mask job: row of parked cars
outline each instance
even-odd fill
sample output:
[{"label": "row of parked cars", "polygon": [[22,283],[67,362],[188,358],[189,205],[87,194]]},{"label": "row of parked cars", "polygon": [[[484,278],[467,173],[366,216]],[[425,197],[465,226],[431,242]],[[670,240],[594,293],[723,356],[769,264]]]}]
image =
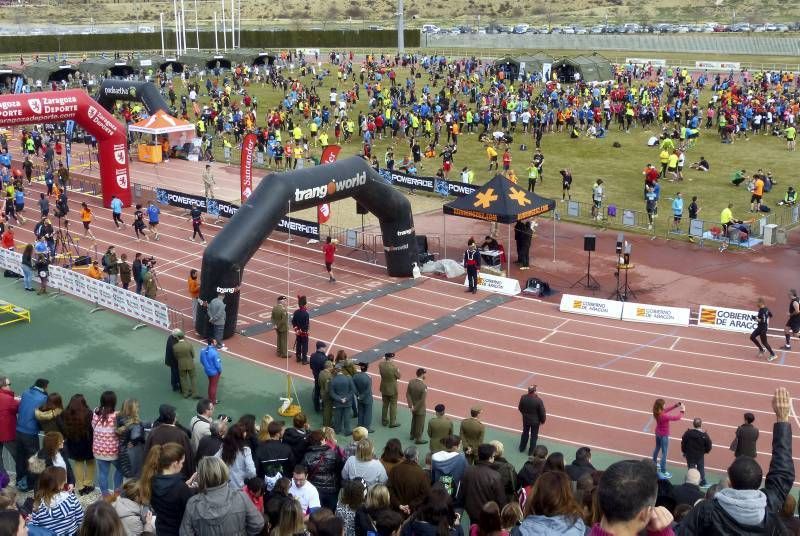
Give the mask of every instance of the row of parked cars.
[{"label": "row of parked cars", "polygon": [[612,24],[600,24],[592,26],[575,25],[553,26],[535,26],[527,24],[505,25],[494,24],[484,27],[477,28],[465,25],[448,28],[441,28],[433,24],[425,24],[422,28],[423,32],[429,34],[455,35],[466,34],[494,34],[498,33],[519,34],[571,34],[575,35],[596,34],[660,33],[704,33],[727,32],[788,32],[800,30],[800,22],[788,23],[768,23],[755,25],[746,22],[731,24],[722,24],[714,22],[708,22],[697,24],[681,24],[665,23],[649,24],[627,23],[618,25]]}]

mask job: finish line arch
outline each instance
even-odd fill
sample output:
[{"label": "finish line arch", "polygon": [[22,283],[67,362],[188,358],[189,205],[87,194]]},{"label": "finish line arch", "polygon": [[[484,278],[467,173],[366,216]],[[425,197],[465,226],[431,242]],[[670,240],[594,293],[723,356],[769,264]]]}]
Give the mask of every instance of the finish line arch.
[{"label": "finish line arch", "polygon": [[0,126],[10,126],[61,122],[73,120],[98,140],[98,155],[104,207],[110,207],[111,198],[116,195],[126,207],[131,204],[129,165],[125,129],[113,116],[82,90],[64,90],[0,96]]},{"label": "finish line arch", "polygon": [[95,100],[108,111],[113,111],[114,106],[117,101],[127,101],[142,102],[145,106],[150,114],[152,114],[159,110],[169,114],[171,113],[169,106],[153,82],[142,82],[113,79],[107,78],[101,83],[95,96]]},{"label": "finish line arch", "polygon": [[[379,219],[388,274],[394,277],[411,277],[413,264],[417,259],[417,249],[411,204],[406,197],[391,186],[360,157],[353,157],[330,164],[295,171],[270,175],[264,178],[248,199],[205,249],[202,262],[200,300],[207,303],[221,292],[225,294],[226,314],[225,339],[234,333],[237,323],[240,289],[246,264],[286,213],[314,207],[320,204],[352,197]],[[194,325],[197,332],[205,336],[208,326],[207,307],[199,305]]]}]

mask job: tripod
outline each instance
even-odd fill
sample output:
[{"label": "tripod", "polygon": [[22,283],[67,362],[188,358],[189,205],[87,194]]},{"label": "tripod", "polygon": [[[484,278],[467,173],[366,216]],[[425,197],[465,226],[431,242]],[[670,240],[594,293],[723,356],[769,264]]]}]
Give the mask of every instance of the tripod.
[{"label": "tripod", "polygon": [[65,260],[63,266],[70,268],[73,266],[73,250],[75,256],[79,256],[79,249],[69,230],[68,222],[66,220],[63,229],[61,225],[61,218],[58,218],[58,229],[55,234],[55,245],[56,259],[60,251]]},{"label": "tripod", "polygon": [[[631,264],[619,264],[615,273],[617,283],[616,290],[609,298],[624,302],[630,297],[637,300],[636,294],[629,285],[628,276],[629,271],[635,267]],[[624,271],[624,277],[622,274]]]},{"label": "tripod", "polygon": [[571,285],[570,288],[573,288],[580,285],[589,290],[596,290],[600,288],[599,282],[592,276],[590,272],[591,262],[591,250],[588,251],[587,266],[587,270],[585,276],[582,276]]}]

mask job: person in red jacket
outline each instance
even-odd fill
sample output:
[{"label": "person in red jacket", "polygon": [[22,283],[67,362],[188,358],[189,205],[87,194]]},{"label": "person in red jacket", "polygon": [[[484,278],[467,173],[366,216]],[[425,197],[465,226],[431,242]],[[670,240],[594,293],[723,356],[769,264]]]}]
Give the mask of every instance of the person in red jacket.
[{"label": "person in red jacket", "polygon": [[326,243],[324,244],[322,249],[324,254],[324,261],[326,270],[328,273],[331,284],[337,280],[333,277],[332,268],[335,258],[336,245],[338,244],[338,240],[332,239],[329,235],[326,239]]},{"label": "person in red jacket", "polygon": [[[653,417],[656,423],[655,434],[656,444],[652,458],[654,463],[658,463],[658,455],[661,451],[660,471],[659,478],[666,479],[671,478],[671,474],[666,470],[667,455],[669,443],[669,425],[670,421],[677,421],[681,419],[685,412],[685,407],[681,401],[665,409],[665,400],[660,398],[655,401],[653,408]],[[679,409],[679,414],[671,414],[674,409]]]},{"label": "person in red jacket", "polygon": [[19,405],[19,401],[15,395],[11,387],[11,382],[8,377],[0,376],[0,470],[6,471],[2,459],[2,451],[4,447],[11,454],[12,458],[16,456],[16,449],[15,444],[17,420],[17,413]]}]

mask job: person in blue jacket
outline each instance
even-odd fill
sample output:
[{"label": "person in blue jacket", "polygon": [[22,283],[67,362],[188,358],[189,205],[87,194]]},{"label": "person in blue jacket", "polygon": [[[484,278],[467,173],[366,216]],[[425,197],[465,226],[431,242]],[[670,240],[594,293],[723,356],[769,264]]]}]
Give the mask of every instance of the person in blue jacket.
[{"label": "person in blue jacket", "polygon": [[208,344],[200,353],[200,361],[208,378],[208,398],[216,404],[220,404],[217,398],[217,389],[222,370],[221,360],[216,346],[217,342],[213,337],[208,339]]},{"label": "person in blue jacket", "polygon": [[16,433],[16,486],[19,491],[25,492],[30,490],[27,480],[28,474],[28,459],[39,451],[40,447],[39,440],[40,425],[35,416],[35,410],[45,403],[48,396],[47,391],[49,380],[40,378],[35,381],[34,385],[22,394],[18,410]]}]

